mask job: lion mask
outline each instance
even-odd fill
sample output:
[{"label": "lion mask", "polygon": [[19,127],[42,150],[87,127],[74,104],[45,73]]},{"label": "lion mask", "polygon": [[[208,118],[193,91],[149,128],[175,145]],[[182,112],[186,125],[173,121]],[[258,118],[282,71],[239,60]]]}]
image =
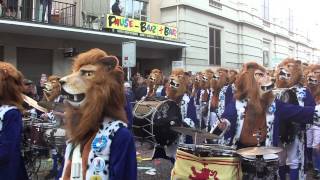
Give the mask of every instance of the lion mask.
[{"label": "lion mask", "polygon": [[[254,62],[250,63],[246,63],[242,71],[235,82],[235,85],[237,90],[235,93],[235,98],[239,100],[248,99],[250,100],[248,104],[248,109],[253,112],[252,116],[256,113],[260,114],[264,112],[271,102],[273,98],[272,90],[273,88],[273,84],[271,80],[270,76],[267,75],[265,68]],[[250,117],[253,119],[255,117]]]},{"label": "lion mask", "polygon": [[108,56],[105,52],[99,49],[93,49],[81,54],[74,60],[73,69],[73,73],[61,79],[60,81],[62,88],[62,92],[66,98],[67,104],[70,104],[66,110],[67,115],[66,118],[67,133],[72,143],[80,143],[87,140],[97,132],[100,125],[105,117],[117,120],[127,121],[126,114],[124,109],[125,101],[125,96],[123,84],[123,72],[116,57],[112,56]]},{"label": "lion mask", "polygon": [[214,75],[214,72],[210,69],[206,69],[206,70],[202,72],[202,75],[200,83],[200,87],[203,89],[209,89],[210,87],[210,83]]},{"label": "lion mask", "polygon": [[319,103],[320,101],[320,65],[311,65],[308,69],[307,73],[306,74],[306,78],[307,86],[310,90],[314,98],[316,99],[317,103]]},{"label": "lion mask", "polygon": [[238,73],[236,70],[231,69],[230,71],[229,69],[229,84],[233,84],[236,80]]},{"label": "lion mask", "polygon": [[23,89],[23,76],[20,71],[19,71],[12,65],[8,63],[4,62],[0,62],[0,105],[8,105],[15,106],[21,110],[22,110],[23,99],[22,95]]},{"label": "lion mask", "polygon": [[276,73],[276,84],[278,88],[289,88],[302,82],[302,69],[301,62],[293,59],[287,58],[289,59],[286,59],[278,65]]},{"label": "lion mask", "polygon": [[61,91],[61,85],[59,81],[61,79],[57,76],[52,75],[52,76],[49,77],[47,82],[43,84],[45,85],[43,92],[44,90],[44,95],[45,101],[51,102],[53,101],[60,95]]},{"label": "lion mask", "polygon": [[147,82],[147,84],[149,88],[148,96],[154,96],[158,87],[162,85],[163,85],[163,75],[161,71],[162,70],[157,69],[153,69],[148,77]]},{"label": "lion mask", "polygon": [[218,68],[220,69],[217,69],[215,74],[211,80],[211,87],[214,91],[215,94],[218,94],[223,86],[227,85],[229,80],[228,74],[228,70],[223,68]]},{"label": "lion mask", "polygon": [[170,77],[168,84],[166,88],[166,93],[169,99],[171,99],[178,103],[179,103],[182,97],[187,91],[188,78],[186,76],[183,69],[174,69],[171,74]]}]

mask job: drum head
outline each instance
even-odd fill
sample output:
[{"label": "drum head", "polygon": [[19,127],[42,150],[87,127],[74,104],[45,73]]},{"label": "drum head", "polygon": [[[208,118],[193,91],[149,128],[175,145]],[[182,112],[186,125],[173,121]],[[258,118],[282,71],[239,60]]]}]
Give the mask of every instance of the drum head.
[{"label": "drum head", "polygon": [[[263,155],[263,159],[266,161],[274,160],[278,160],[279,156],[276,154],[265,154],[267,155]],[[251,156],[245,155],[247,156],[241,156],[245,159],[254,161],[256,158],[256,156]]]},{"label": "drum head", "polygon": [[[179,107],[174,101],[168,100],[161,101],[157,100],[158,101],[139,101],[136,105],[135,110],[137,110],[139,106],[144,106],[154,110],[152,112],[148,111],[144,112],[150,114],[147,116],[142,116],[145,118],[138,118],[138,116],[134,116],[133,127],[134,135],[140,138],[151,141],[154,143],[158,143],[162,145],[169,145],[173,143],[178,137],[178,133],[175,132],[170,129],[171,125],[180,126],[182,123],[181,113]],[[139,114],[139,117],[143,115]]]}]

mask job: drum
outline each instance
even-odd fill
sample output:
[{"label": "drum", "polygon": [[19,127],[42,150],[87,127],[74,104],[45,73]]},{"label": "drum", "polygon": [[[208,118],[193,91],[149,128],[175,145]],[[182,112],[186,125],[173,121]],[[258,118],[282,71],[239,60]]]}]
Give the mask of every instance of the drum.
[{"label": "drum", "polygon": [[173,143],[178,138],[178,134],[170,129],[170,126],[181,126],[182,122],[181,114],[179,106],[173,101],[167,99],[161,98],[147,98],[140,101],[134,106],[133,113],[134,117],[133,124],[133,131],[135,136],[144,140],[148,140],[153,143],[157,143],[161,145],[169,145]]},{"label": "drum", "polygon": [[31,133],[30,131],[31,137],[30,139],[31,147],[35,148],[39,148],[42,149],[47,147],[48,146],[44,138],[44,134],[47,129],[52,129],[54,125],[55,124],[49,123],[34,123],[36,124],[32,124],[31,129]]},{"label": "drum", "polygon": [[225,179],[240,180],[242,176],[241,171],[240,165],[240,161],[239,157],[226,155],[227,156],[216,156],[215,150],[212,149],[218,148],[218,144],[214,147],[209,146],[205,145],[181,144],[178,149],[176,155],[176,160],[173,168],[171,172],[171,180],[182,179]]},{"label": "drum", "polygon": [[64,147],[66,144],[65,130],[61,128],[57,128],[59,129],[47,129],[45,132],[45,138],[48,143],[53,146],[58,147]]},{"label": "drum", "polygon": [[253,179],[258,176],[258,178],[264,177],[262,178],[265,180],[273,180],[276,175],[277,177],[277,173],[279,168],[279,159],[278,155],[274,154],[270,154],[266,155],[263,155],[263,157],[262,161],[258,161],[256,157],[257,156],[242,156],[241,161],[242,170],[243,170],[244,179]]},{"label": "drum", "polygon": [[233,157],[237,156],[235,148],[229,147],[231,146],[227,146],[216,144],[207,144],[203,145],[185,144],[180,144],[179,147],[180,150],[194,155],[200,157]]}]

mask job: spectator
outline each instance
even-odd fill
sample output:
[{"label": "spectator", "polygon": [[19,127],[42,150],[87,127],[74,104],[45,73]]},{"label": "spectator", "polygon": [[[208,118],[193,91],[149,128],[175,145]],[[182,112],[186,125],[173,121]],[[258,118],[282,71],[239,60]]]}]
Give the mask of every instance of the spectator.
[{"label": "spectator", "polygon": [[45,86],[45,84],[47,81],[47,75],[45,74],[41,74],[41,76],[39,84],[37,87],[37,92],[40,100],[43,99],[43,90]]},{"label": "spectator", "polygon": [[133,92],[131,86],[129,82],[125,82],[124,85],[125,88],[125,92],[128,98],[127,100],[131,103],[135,101],[134,93]]},{"label": "spectator", "polygon": [[135,90],[134,88],[135,100],[137,101],[141,100],[141,98],[147,94],[147,86],[144,78],[143,77],[139,77],[137,81],[137,86]]},{"label": "spectator", "polygon": [[112,13],[115,15],[120,16],[122,12],[119,6],[119,2],[120,4],[119,0],[116,0],[114,4],[112,6]]}]

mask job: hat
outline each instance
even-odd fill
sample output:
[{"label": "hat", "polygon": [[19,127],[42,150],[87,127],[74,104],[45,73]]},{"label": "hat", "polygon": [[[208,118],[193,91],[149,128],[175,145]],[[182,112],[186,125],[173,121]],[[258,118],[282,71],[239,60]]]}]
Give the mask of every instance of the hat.
[{"label": "hat", "polygon": [[131,88],[131,86],[129,82],[125,82],[124,85],[125,88]]},{"label": "hat", "polygon": [[23,82],[26,86],[27,85],[33,84],[33,81],[32,81],[28,79],[24,79]]}]

